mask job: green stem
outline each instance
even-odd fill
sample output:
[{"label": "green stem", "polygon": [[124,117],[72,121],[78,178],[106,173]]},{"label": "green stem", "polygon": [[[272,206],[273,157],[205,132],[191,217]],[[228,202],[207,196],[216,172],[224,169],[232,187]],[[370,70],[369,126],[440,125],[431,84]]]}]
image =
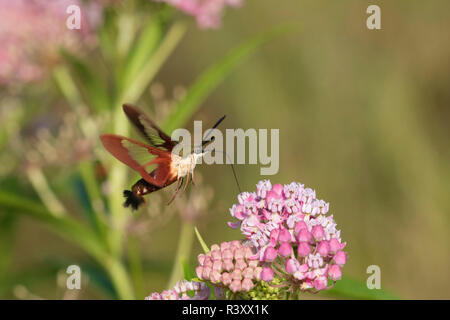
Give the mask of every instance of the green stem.
[{"label": "green stem", "polygon": [[140,244],[138,238],[134,236],[130,236],[128,243],[128,258],[130,269],[131,276],[133,283],[135,289],[136,295],[139,299],[144,297],[145,291],[144,293],[143,278],[143,272],[140,255]]},{"label": "green stem", "polygon": [[109,275],[115,289],[117,293],[119,299],[123,299],[130,300],[135,298],[130,280],[126,269],[119,259],[110,256],[106,259],[99,261],[103,266]]},{"label": "green stem", "polygon": [[41,169],[35,167],[31,167],[26,170],[26,174],[31,184],[44,204],[52,215],[56,217],[66,215],[67,211],[57,197],[53,192],[49,186],[46,178]]},{"label": "green stem", "polygon": [[178,241],[174,264],[168,284],[168,288],[173,287],[177,281],[182,280],[183,276],[183,272],[182,265],[183,260],[187,261],[190,255],[192,248],[194,236],[194,227],[192,223],[188,222],[184,222],[181,227],[180,235]]}]

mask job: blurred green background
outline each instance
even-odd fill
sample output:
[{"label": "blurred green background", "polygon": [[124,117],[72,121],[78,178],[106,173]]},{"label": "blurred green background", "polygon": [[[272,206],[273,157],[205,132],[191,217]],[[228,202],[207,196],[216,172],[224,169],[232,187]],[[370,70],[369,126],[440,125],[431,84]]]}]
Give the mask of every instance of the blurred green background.
[{"label": "blurred green background", "polygon": [[[318,197],[330,203],[330,208],[347,244],[348,262],[343,271],[345,277],[364,285],[367,278],[366,269],[369,265],[381,266],[381,287],[396,297],[418,299],[449,299],[450,239],[449,161],[450,47],[448,39],[450,2],[446,1],[372,1],[350,0],[339,1],[247,0],[239,10],[227,10],[219,30],[200,30],[193,20],[174,13],[173,19],[187,22],[187,30],[180,42],[135,103],[153,117],[170,127],[166,116],[201,73],[240,44],[282,24],[291,24],[291,29],[272,38],[239,63],[217,88],[180,125],[192,130],[192,121],[199,119],[211,124],[224,113],[228,116],[222,128],[280,128],[280,166],[277,176],[259,176],[259,165],[237,165],[236,170],[243,191],[253,191],[258,180],[269,179],[274,183],[301,182],[317,191]],[[1,109],[21,110],[9,118],[2,114],[0,196],[0,298],[56,298],[71,297],[63,288],[65,267],[77,263],[88,276],[76,298],[117,298],[110,278],[91,255],[52,231],[54,224],[28,218],[26,203],[51,206],[52,200],[39,193],[39,174],[30,173],[29,152],[36,144],[37,128],[45,126],[57,137],[60,123],[67,114],[76,113],[54,79],[44,79],[20,88],[1,88]],[[230,169],[225,166],[198,166],[196,173],[202,175],[202,183],[166,209],[162,198],[170,196],[174,189],[148,196],[147,207],[135,214],[124,208],[119,231],[125,235],[123,249],[115,255],[122,261],[133,282],[134,297],[141,299],[152,291],[166,289],[174,265],[180,235],[195,224],[208,244],[235,239],[241,235],[225,225],[231,218],[227,210],[236,202],[238,192]],[[64,205],[68,216],[84,224],[96,218],[92,211],[101,211],[110,204],[103,194],[97,196],[107,204],[101,205],[86,194],[90,180],[102,192],[107,188],[102,167],[79,164],[106,161],[106,174],[121,165],[104,153],[98,141],[88,139],[94,155],[84,160],[83,156],[56,161],[40,160],[36,162],[54,196]],[[67,121],[76,129],[81,118],[88,132],[111,132],[117,106],[103,112],[94,112],[84,94],[80,105],[86,105],[90,114]],[[95,62],[108,60],[105,40],[80,58],[90,65],[90,70],[108,82],[112,64]],[[146,23],[145,15],[161,7],[126,0],[110,9],[113,17],[126,12],[137,21]],[[381,6],[382,30],[366,29],[366,9],[371,3]],[[188,258],[193,266],[201,248],[195,240]],[[128,177],[122,189],[128,188],[137,177],[124,167]],[[65,149],[77,146],[72,136],[68,135]],[[111,98],[118,95],[110,85],[106,92]],[[48,140],[44,134],[44,140],[58,148],[57,139]],[[10,194],[25,202],[12,204]],[[368,297],[342,293],[338,297]],[[68,77],[74,75],[68,61]],[[132,128],[129,135],[138,137]]]}]

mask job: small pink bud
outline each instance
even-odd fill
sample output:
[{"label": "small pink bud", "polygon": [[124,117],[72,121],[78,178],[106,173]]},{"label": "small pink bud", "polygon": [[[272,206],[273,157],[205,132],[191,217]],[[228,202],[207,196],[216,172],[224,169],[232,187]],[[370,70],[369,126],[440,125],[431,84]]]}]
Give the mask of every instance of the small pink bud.
[{"label": "small pink bud", "polygon": [[211,247],[211,251],[220,250],[220,249],[219,245],[215,244],[214,243]]},{"label": "small pink bud", "polygon": [[204,264],[205,256],[204,254],[199,254],[197,258],[199,265],[203,265]]},{"label": "small pink bud", "polygon": [[317,241],[319,241],[323,239],[324,235],[324,230],[322,226],[321,225],[317,225],[313,227],[311,231],[313,238]]},{"label": "small pink bud", "polygon": [[254,274],[254,272],[253,268],[249,267],[248,267],[243,270],[242,274],[244,278],[252,279]]},{"label": "small pink bud", "polygon": [[238,248],[240,249],[235,249],[234,253],[234,257],[236,260],[241,259],[243,259],[245,256],[245,249],[243,248]]},{"label": "small pink bud", "polygon": [[223,264],[221,260],[217,260],[215,261],[214,262],[212,268],[214,270],[220,272],[223,270],[222,264]]},{"label": "small pink bud", "polygon": [[247,264],[244,259],[240,258],[242,259],[237,259],[235,263],[235,268],[243,270],[244,269],[247,267]]},{"label": "small pink bud", "polygon": [[233,254],[231,250],[229,249],[224,249],[222,252],[222,259],[224,260],[228,259],[232,259],[233,258]]},{"label": "small pink bud", "polygon": [[267,247],[264,253],[263,260],[267,262],[271,262],[274,261],[277,256],[277,251],[274,247],[268,246],[270,247]]},{"label": "small pink bud", "polygon": [[230,274],[226,272],[223,272],[221,278],[222,278],[222,282],[223,284],[228,286],[232,281],[232,279],[231,274]]},{"label": "small pink bud", "polygon": [[254,276],[257,281],[260,281],[261,279],[262,267],[256,267],[254,270]]},{"label": "small pink bud", "polygon": [[310,245],[306,242],[300,242],[297,249],[297,252],[300,257],[305,257],[309,255],[311,251]]},{"label": "small pink bud", "polygon": [[254,285],[251,279],[245,278],[242,282],[242,290],[246,292],[250,291],[254,286]]},{"label": "small pink bud", "polygon": [[281,230],[277,228],[277,229],[272,230],[270,234],[270,236],[271,240],[272,240],[276,241],[278,238],[280,231]]},{"label": "small pink bud", "polygon": [[295,224],[294,229],[295,234],[297,234],[303,229],[307,229],[307,226],[305,222],[303,221],[299,221]]},{"label": "small pink bud", "polygon": [[235,279],[241,280],[242,278],[242,271],[239,269],[235,269],[231,274],[232,279],[237,280]]},{"label": "small pink bud", "polygon": [[211,253],[212,260],[216,261],[217,260],[221,260],[222,256],[221,251],[219,250],[212,250]]},{"label": "small pink bud", "polygon": [[220,249],[222,252],[230,247],[230,246],[229,242],[222,242],[220,245]]},{"label": "small pink bud", "polygon": [[333,238],[329,240],[330,251],[331,253],[335,253],[341,249],[341,244],[340,244],[338,239],[334,238]]},{"label": "small pink bud", "polygon": [[289,274],[293,274],[299,270],[300,265],[297,259],[288,259],[286,263],[286,270]]},{"label": "small pink bud", "polygon": [[227,259],[222,261],[222,266],[223,270],[230,271],[234,269],[234,265],[232,261],[232,259]]},{"label": "small pink bud", "polygon": [[316,278],[313,283],[316,290],[322,290],[326,288],[327,286],[327,277],[325,276],[320,276]]},{"label": "small pink bud", "polygon": [[336,263],[337,264],[342,267],[346,262],[347,258],[347,256],[345,252],[344,251],[341,251],[337,252],[333,258],[333,259]]},{"label": "small pink bud", "polygon": [[272,191],[274,192],[280,196],[281,196],[284,188],[283,185],[279,184],[275,184],[274,186],[273,184]]},{"label": "small pink bud", "polygon": [[255,259],[250,259],[252,260],[248,260],[248,266],[252,268],[254,268],[258,266],[259,262],[259,261]]},{"label": "small pink bud", "polygon": [[278,236],[278,240],[280,243],[283,242],[290,242],[291,240],[291,236],[290,232],[286,229],[282,229],[279,234]]},{"label": "small pink bud", "polygon": [[212,266],[213,262],[213,261],[210,256],[206,255],[204,260],[203,262],[203,266]]},{"label": "small pink bud", "polygon": [[317,251],[320,255],[324,257],[328,255],[329,251],[329,246],[328,241],[324,240],[320,242],[319,243],[317,246]]},{"label": "small pink bud", "polygon": [[221,276],[220,272],[216,271],[218,270],[213,270],[210,274],[210,281],[214,283],[217,283],[221,281]]},{"label": "small pink bud", "polygon": [[342,276],[342,272],[339,266],[335,264],[330,267],[328,271],[328,274],[331,280],[335,281],[340,280]]},{"label": "small pink bud", "polygon": [[254,255],[251,249],[252,248],[246,247],[245,248],[245,259],[249,259]]},{"label": "small pink bud", "polygon": [[234,240],[230,242],[230,247],[234,247],[239,248],[242,246],[239,240]]},{"label": "small pink bud", "polygon": [[278,250],[278,253],[282,256],[287,257],[291,255],[292,251],[292,246],[287,242],[283,242],[280,246]]},{"label": "small pink bud", "polygon": [[198,266],[196,269],[196,274],[198,278],[202,279],[203,269],[203,267],[202,266]]},{"label": "small pink bud", "polygon": [[273,277],[274,277],[273,270],[271,268],[267,267],[263,269],[261,273],[261,280],[268,282],[272,281]]},{"label": "small pink bud", "polygon": [[270,191],[268,191],[266,197],[266,203],[268,204],[274,199],[276,199],[277,200],[281,198],[281,195],[276,192],[272,190]]},{"label": "small pink bud", "polygon": [[301,242],[310,242],[312,239],[312,234],[306,229],[301,229],[298,234],[298,241]]},{"label": "small pink bud", "polygon": [[200,278],[207,280],[209,280],[210,274],[212,270],[212,268],[210,267],[205,267],[203,268],[202,277]]},{"label": "small pink bud", "polygon": [[232,281],[229,287],[232,292],[236,292],[240,291],[242,287],[241,285],[241,281],[236,279]]}]

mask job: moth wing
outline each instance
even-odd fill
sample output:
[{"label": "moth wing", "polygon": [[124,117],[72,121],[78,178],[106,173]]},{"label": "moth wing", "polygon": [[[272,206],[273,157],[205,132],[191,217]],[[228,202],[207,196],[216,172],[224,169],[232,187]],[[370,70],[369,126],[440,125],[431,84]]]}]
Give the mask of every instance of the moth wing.
[{"label": "moth wing", "polygon": [[147,182],[162,188],[171,177],[170,163],[171,165],[171,155],[168,151],[164,151],[128,138],[112,134],[103,134],[100,137],[105,148],[117,159],[139,173]]},{"label": "moth wing", "polygon": [[171,152],[173,148],[178,142],[171,140],[171,138],[158,127],[155,122],[154,122],[143,113],[133,106],[128,104],[124,104],[123,109],[125,113],[129,119],[135,126],[144,137],[149,141],[151,145],[157,148],[164,149]]}]

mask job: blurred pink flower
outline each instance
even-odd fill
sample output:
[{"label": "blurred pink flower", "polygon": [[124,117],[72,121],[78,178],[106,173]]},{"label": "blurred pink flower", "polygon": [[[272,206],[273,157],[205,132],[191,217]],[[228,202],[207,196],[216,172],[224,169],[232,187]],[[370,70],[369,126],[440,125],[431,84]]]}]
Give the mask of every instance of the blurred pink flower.
[{"label": "blurred pink flower", "polygon": [[[176,283],[173,289],[163,291],[162,293],[155,292],[146,297],[145,300],[207,300],[210,296],[210,289],[206,284],[202,282],[182,280]],[[194,293],[192,297],[188,294],[190,292]]]},{"label": "blurred pink flower", "polygon": [[155,1],[165,2],[170,5],[175,7],[183,12],[196,18],[197,24],[200,28],[208,29],[209,28],[219,28],[221,24],[221,20],[226,6],[238,7],[242,4],[243,0],[157,0]]},{"label": "blurred pink flower", "polygon": [[[15,83],[25,83],[39,79],[45,75],[47,68],[52,66],[59,61],[59,48],[74,49],[91,44],[96,40],[93,33],[95,26],[101,21],[102,7],[97,1],[88,3],[77,0],[0,0],[0,57],[0,85]],[[71,14],[66,12],[70,5],[78,5],[81,10],[81,22],[80,29],[69,29],[65,23]]]}]

